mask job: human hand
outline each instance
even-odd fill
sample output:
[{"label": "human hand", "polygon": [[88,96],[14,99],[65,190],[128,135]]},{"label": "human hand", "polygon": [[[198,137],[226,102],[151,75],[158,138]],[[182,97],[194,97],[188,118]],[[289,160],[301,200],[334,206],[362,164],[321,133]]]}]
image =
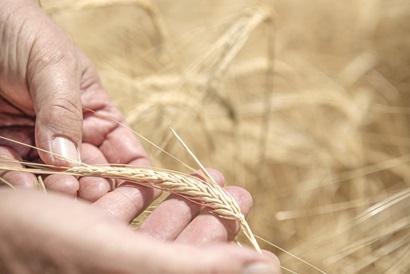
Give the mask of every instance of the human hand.
[{"label": "human hand", "polygon": [[[119,122],[123,122],[124,118],[108,97],[104,90],[93,66],[88,58],[77,48],[66,34],[31,0],[2,0],[0,6],[0,135],[61,155],[75,162],[80,160],[86,163],[115,163],[148,166],[150,162],[142,146],[132,133],[115,122],[100,117],[108,116]],[[48,189],[94,201],[100,198],[110,190],[110,185],[107,180],[99,178],[83,178],[78,181],[72,176],[52,175],[44,180]],[[76,164],[59,159],[52,154],[35,150],[2,140],[0,140],[0,155],[31,161],[39,161],[38,157],[47,164],[64,166]],[[33,175],[16,172],[3,173],[3,178],[19,187],[32,188],[36,179]],[[57,180],[52,178],[58,176]]]},{"label": "human hand", "polygon": [[[239,228],[237,222],[218,218],[200,206],[176,196],[171,195],[161,204],[152,213],[136,232],[129,229],[128,223],[145,208],[148,204],[139,191],[132,187],[126,185],[118,188],[97,201],[92,205],[53,194],[46,195],[38,192],[16,191],[6,189],[0,190],[0,219],[4,221],[0,229],[0,237],[7,236],[8,241],[3,241],[0,250],[0,272],[13,273],[158,273],[249,273],[280,273],[279,262],[273,254],[266,252],[262,255],[253,250],[226,243],[234,238]],[[235,187],[225,188],[237,201],[245,215],[249,212],[252,202],[250,195],[245,190]],[[223,179],[220,174],[211,171],[214,179],[222,184]]]},{"label": "human hand", "polygon": [[[92,206],[51,194],[45,196],[41,193],[0,189],[0,236],[7,239],[0,248],[1,267],[7,272],[94,273],[133,273],[137,271],[144,273],[237,273],[250,265],[260,262],[269,263],[273,269],[278,269],[278,261],[261,256],[253,251],[220,243],[233,238],[238,228],[236,222],[222,221],[199,207],[173,196],[163,203],[143,225],[138,233],[132,233],[126,225],[159,195],[159,191],[141,187],[124,185],[107,194],[110,188],[106,179],[83,178],[78,181],[74,178],[61,175],[52,175],[44,179],[48,189],[79,196],[87,200],[96,202]],[[95,113],[103,113],[122,123],[123,117],[107,97],[91,63],[73,44],[69,38],[30,0],[3,0],[0,4],[0,116],[0,135],[24,142],[64,156],[75,161],[80,160],[87,163],[128,163],[142,166],[149,165],[149,160],[141,145],[129,131],[106,119],[100,119]],[[41,160],[47,164],[60,165],[74,164],[59,159],[43,151],[38,154],[30,149],[7,142],[0,141],[0,155],[34,161]],[[28,187],[33,186],[34,176],[25,173],[7,172],[0,175],[13,184]],[[230,189],[237,197],[245,212],[249,209],[249,197],[241,190]]]}]

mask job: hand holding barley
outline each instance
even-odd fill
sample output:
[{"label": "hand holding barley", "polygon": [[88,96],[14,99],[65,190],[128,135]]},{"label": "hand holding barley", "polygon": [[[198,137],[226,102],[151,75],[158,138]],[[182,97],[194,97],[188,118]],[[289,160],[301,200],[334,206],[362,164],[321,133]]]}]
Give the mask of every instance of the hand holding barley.
[{"label": "hand holding barley", "polygon": [[[75,161],[81,158],[85,168],[90,164],[119,163],[140,166],[149,166],[149,160],[141,145],[133,135],[116,123],[101,119],[95,113],[107,114],[119,122],[123,122],[123,117],[108,98],[91,63],[72,42],[32,0],[2,0],[0,7],[0,135],[44,149],[38,155],[36,151],[2,140],[0,144],[0,154],[7,159],[17,159],[27,161],[42,161],[50,165],[67,167],[65,174],[52,174],[45,179],[47,188],[96,202],[76,201],[54,193],[45,194],[31,191],[0,189],[0,238],[4,239],[0,251],[0,272],[12,273],[111,273],[115,272],[130,273],[240,273],[263,270],[267,273],[279,272],[278,259],[263,256],[252,250],[224,243],[233,239],[239,228],[235,220],[243,220],[251,204],[249,194],[238,188],[227,189],[231,194],[221,191],[222,195],[216,200],[201,196],[205,192],[199,189],[192,200],[186,193],[188,200],[171,195],[141,227],[140,231],[134,232],[128,226],[129,222],[146,208],[160,193],[159,189],[133,185],[123,185],[108,193],[110,185],[106,178],[82,177],[79,181],[71,175],[78,175],[81,170],[69,167],[71,162],[55,157],[56,153]],[[0,175],[13,185],[32,187],[35,176],[24,171],[24,167],[18,162],[9,163]],[[209,209],[220,215],[234,220],[220,219],[213,214],[208,214]],[[164,180],[169,183],[167,190],[175,186],[175,181]],[[220,190],[215,186],[208,186],[205,191]],[[187,191],[179,189],[175,194],[181,195]],[[194,180],[181,178],[193,184]],[[83,112],[85,108],[96,112]]]},{"label": "hand holding barley", "polygon": [[[78,49],[67,35],[31,0],[5,0],[0,3],[0,135],[29,144],[64,156],[69,159],[89,163],[117,163],[147,166],[150,162],[142,146],[132,133],[119,127],[117,123],[99,118],[98,113],[108,115],[118,121],[123,122],[124,118],[108,97],[90,60]],[[111,189],[106,179],[92,179],[86,178],[78,181],[73,177],[59,175],[58,183],[50,178],[46,179],[45,183],[49,190],[53,190],[93,201],[101,197]],[[41,152],[0,140],[0,154],[28,161],[42,161],[48,164],[59,165],[67,165],[69,162],[56,158],[53,154]],[[6,174],[6,179],[18,187],[33,188],[36,177],[15,172]]]}]

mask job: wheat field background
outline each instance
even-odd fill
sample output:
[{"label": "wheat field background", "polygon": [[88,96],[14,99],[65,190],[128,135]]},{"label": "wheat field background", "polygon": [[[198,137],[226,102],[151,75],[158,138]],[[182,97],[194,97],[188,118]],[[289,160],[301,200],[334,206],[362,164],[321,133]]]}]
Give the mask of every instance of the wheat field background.
[{"label": "wheat field background", "polygon": [[[154,0],[42,0],[41,5],[70,35],[94,62],[110,95],[125,115],[132,128],[167,151],[193,166],[194,162],[169,131],[169,126],[175,129],[205,166],[213,167],[223,172],[228,183],[246,187],[254,196],[254,206],[248,221],[256,234],[328,273],[408,273],[410,269],[410,116],[410,2],[403,0],[360,0],[356,1],[294,0],[247,1],[241,0],[176,1]],[[278,254],[284,267],[298,273],[321,273],[309,265],[277,248],[260,241],[262,247]],[[175,160],[162,154],[155,147],[145,144],[156,166],[185,171]]]}]

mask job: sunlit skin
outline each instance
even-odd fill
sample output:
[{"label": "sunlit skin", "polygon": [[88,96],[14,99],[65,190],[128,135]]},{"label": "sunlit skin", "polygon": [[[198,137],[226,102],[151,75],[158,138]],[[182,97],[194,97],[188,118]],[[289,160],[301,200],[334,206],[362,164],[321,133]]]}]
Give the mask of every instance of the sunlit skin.
[{"label": "sunlit skin", "polygon": [[[225,273],[280,273],[279,262],[272,253],[266,252],[262,255],[249,248],[242,248],[229,242],[238,234],[239,225],[234,221],[223,220],[212,214],[205,208],[176,196],[172,195],[159,205],[138,231],[132,231],[127,225],[160,195],[161,191],[126,183],[112,191],[108,180],[100,178],[76,178],[64,175],[51,175],[44,179],[49,194],[32,191],[36,181],[36,176],[20,172],[4,172],[0,175],[18,189],[14,191],[8,187],[0,187],[0,237],[2,241],[0,249],[0,272],[9,273]],[[32,0],[2,0],[0,7],[0,135],[33,145],[45,150],[60,154],[74,160],[92,164],[116,163],[149,166],[150,161],[144,149],[132,132],[110,120],[100,118],[102,114],[122,123],[125,119],[108,97],[90,61],[73,43],[68,37]],[[2,140],[0,144],[0,154],[4,156],[56,165],[69,165],[67,161],[56,159],[52,154],[40,152]],[[244,189],[237,187],[225,188],[237,201],[245,215],[249,212],[252,202],[251,196]],[[215,170],[209,170],[219,184],[224,185],[223,176]]]}]

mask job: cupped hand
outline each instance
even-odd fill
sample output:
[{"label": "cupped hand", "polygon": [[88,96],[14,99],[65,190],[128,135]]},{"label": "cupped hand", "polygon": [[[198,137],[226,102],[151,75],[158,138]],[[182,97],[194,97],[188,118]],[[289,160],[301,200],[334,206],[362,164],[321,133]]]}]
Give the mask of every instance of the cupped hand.
[{"label": "cupped hand", "polygon": [[[50,153],[38,151],[0,139],[0,155],[5,158],[15,158],[27,161],[39,161],[49,164],[62,166],[75,165],[80,160],[87,163],[119,163],[146,166],[151,164],[141,144],[130,131],[120,126],[117,122],[123,123],[124,118],[108,97],[102,86],[95,70],[89,59],[76,47],[68,36],[31,0],[2,0],[0,6],[0,135],[9,138],[35,146]],[[95,201],[110,190],[110,184],[107,180],[85,178],[78,181],[73,177],[58,175],[58,180],[54,180],[52,175],[45,180],[46,188],[75,196],[79,196],[90,201]],[[18,187],[33,188],[36,178],[32,175],[15,172],[2,173],[2,177]],[[55,155],[61,155],[71,161],[63,160]]]},{"label": "cupped hand", "polygon": [[[44,180],[48,189],[82,197],[82,202],[51,193],[47,195],[32,191],[0,189],[0,238],[5,239],[0,246],[0,272],[11,273],[257,273],[279,273],[279,262],[271,253],[263,256],[252,250],[228,244],[235,236],[239,228],[237,222],[220,219],[198,205],[173,195],[169,196],[135,232],[129,229],[128,223],[146,208],[159,194],[158,190],[125,184],[110,192],[110,182],[100,178],[77,178],[61,175],[51,175]],[[39,152],[30,148],[1,140],[0,151],[2,165],[8,159],[13,158],[61,166],[74,165],[80,161],[87,163],[118,163],[148,166],[150,162],[142,146],[130,131],[120,126],[114,121],[123,122],[123,117],[108,98],[90,61],[37,5],[32,0],[2,0],[0,7],[0,135],[35,146],[43,150]],[[1,176],[10,183],[23,188],[34,187],[35,176],[20,172],[1,172]],[[239,188],[226,188],[236,198],[245,215],[249,210],[252,200],[247,192]],[[61,155],[70,160],[63,160],[55,155]],[[220,175],[216,174],[216,179],[222,180]]]},{"label": "cupped hand", "polygon": [[[209,210],[175,195],[171,195],[155,209],[137,231],[132,231],[128,225],[131,220],[145,209],[148,204],[133,186],[123,185],[92,204],[73,200],[54,194],[46,194],[30,191],[15,191],[6,189],[0,190],[0,219],[9,221],[0,227],[0,235],[8,235],[9,240],[4,242],[0,250],[0,265],[6,273],[154,273],[219,273],[223,274],[244,273],[280,273],[279,262],[273,254],[266,252],[262,255],[249,248],[245,248],[229,243],[237,234],[239,227],[235,221],[221,219],[209,213]],[[237,201],[245,215],[249,212],[252,202],[249,192],[237,187],[225,188]],[[222,185],[224,178],[218,173],[211,171],[214,178]],[[32,207],[21,206],[24,202]]]}]

